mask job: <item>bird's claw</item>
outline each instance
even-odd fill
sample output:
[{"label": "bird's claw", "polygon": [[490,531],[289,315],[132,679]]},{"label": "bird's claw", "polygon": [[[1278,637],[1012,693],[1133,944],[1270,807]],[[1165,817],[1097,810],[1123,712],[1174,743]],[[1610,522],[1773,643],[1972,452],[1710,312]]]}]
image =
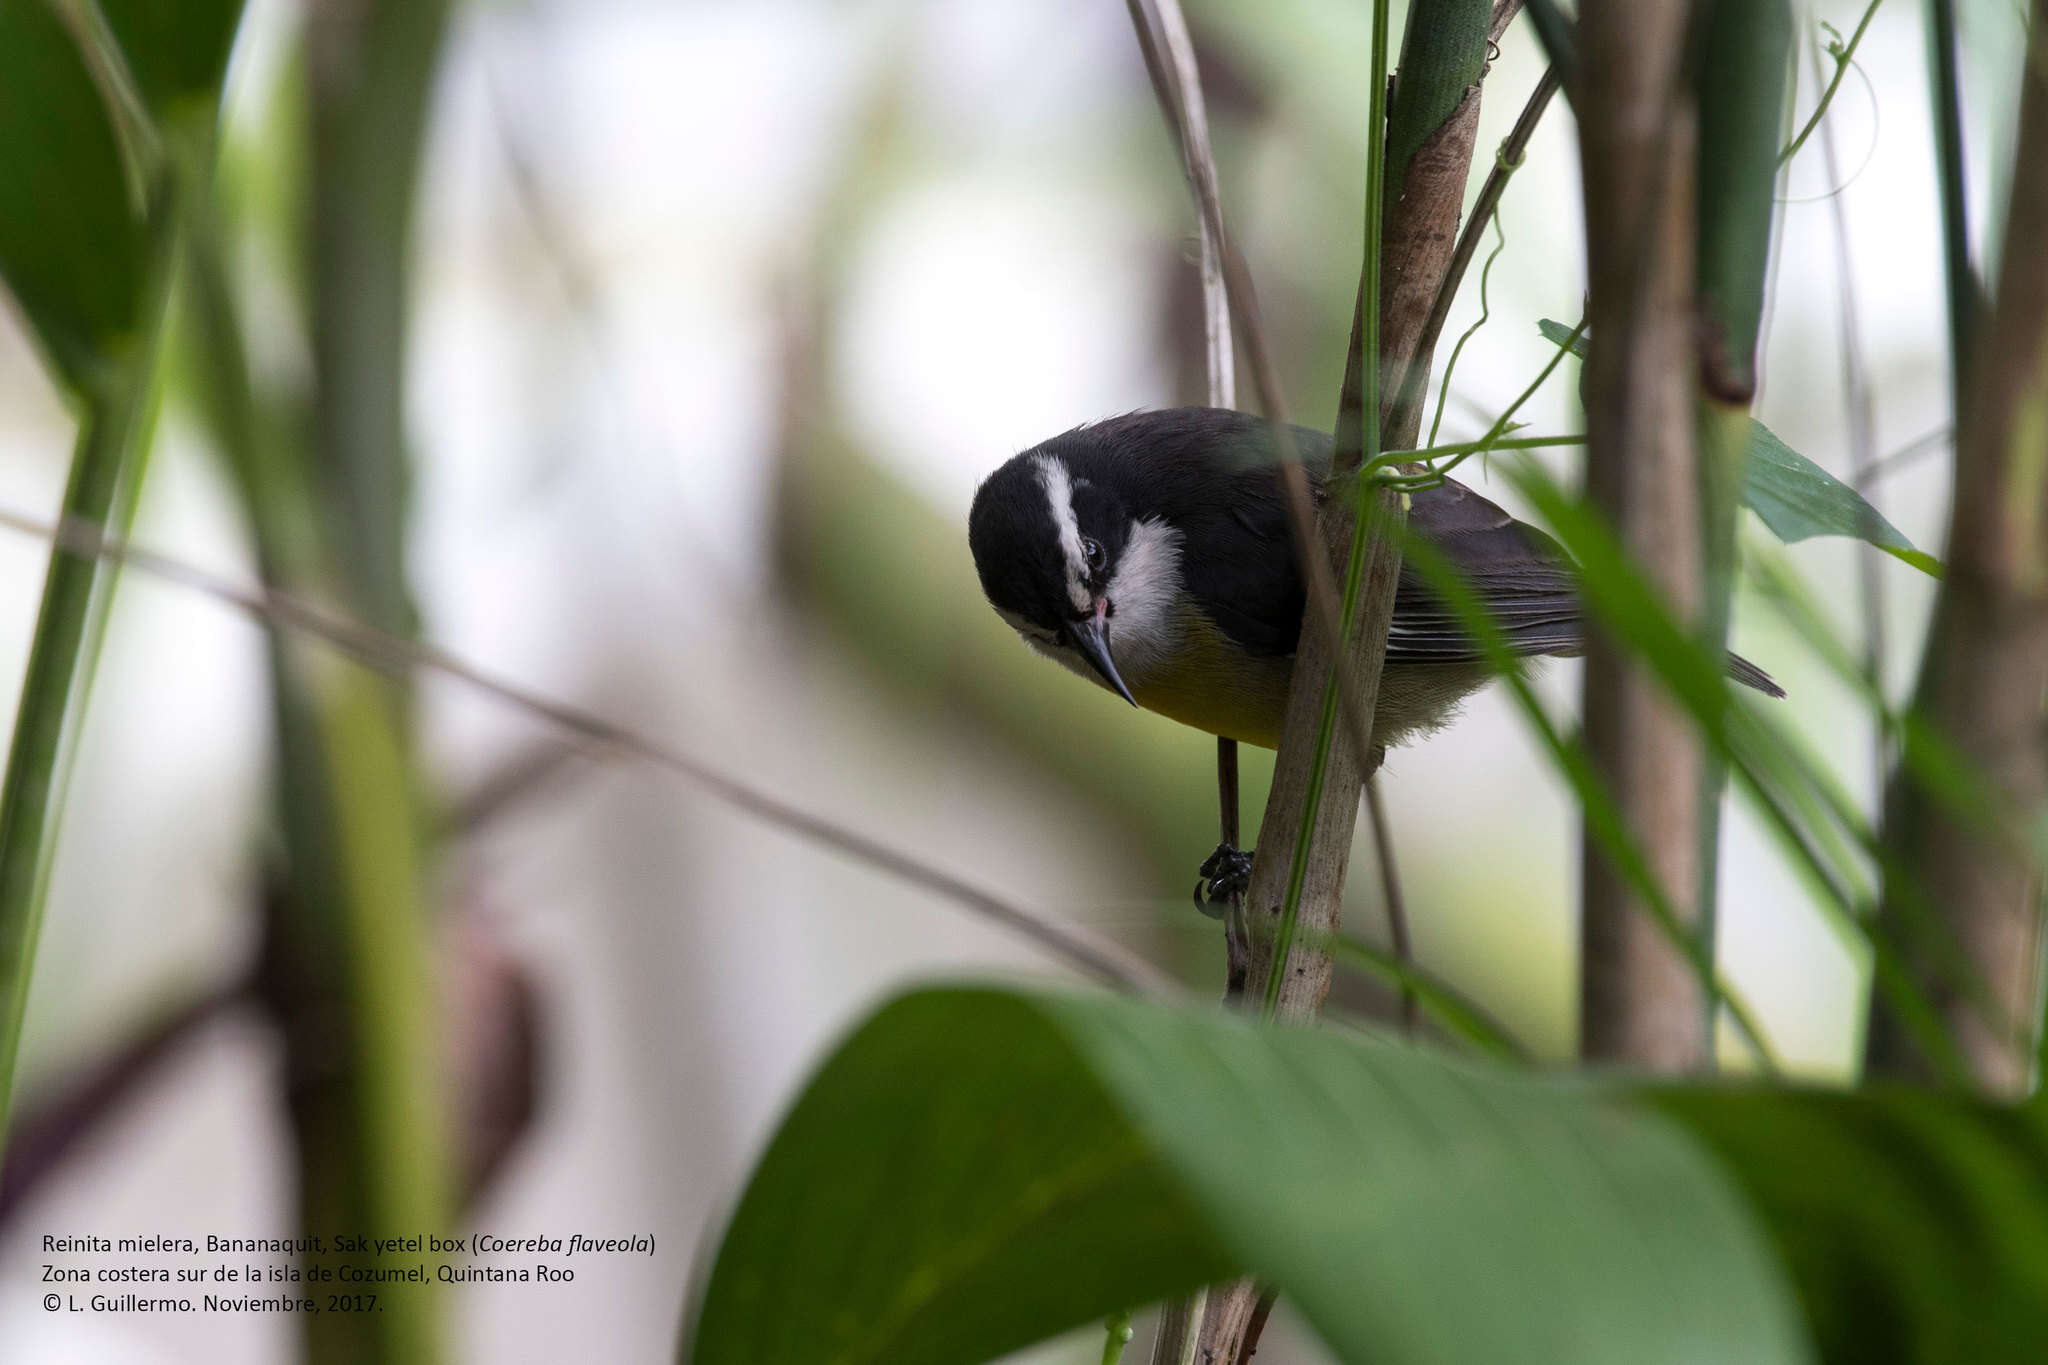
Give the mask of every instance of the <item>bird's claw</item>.
[{"label": "bird's claw", "polygon": [[1252,851],[1241,850],[1227,844],[1220,844],[1199,867],[1197,884],[1193,896],[1196,907],[1211,918],[1221,919],[1234,898],[1241,896],[1248,887],[1253,858]]}]

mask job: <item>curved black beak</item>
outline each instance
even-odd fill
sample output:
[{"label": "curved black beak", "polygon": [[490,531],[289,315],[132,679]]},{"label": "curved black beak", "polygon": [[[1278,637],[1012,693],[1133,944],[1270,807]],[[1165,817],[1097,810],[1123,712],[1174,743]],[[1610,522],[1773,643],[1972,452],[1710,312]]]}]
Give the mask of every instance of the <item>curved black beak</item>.
[{"label": "curved black beak", "polygon": [[1135,707],[1139,705],[1119,675],[1105,639],[1104,612],[1099,603],[1096,612],[1092,617],[1069,623],[1068,635],[1074,646],[1114,691]]}]

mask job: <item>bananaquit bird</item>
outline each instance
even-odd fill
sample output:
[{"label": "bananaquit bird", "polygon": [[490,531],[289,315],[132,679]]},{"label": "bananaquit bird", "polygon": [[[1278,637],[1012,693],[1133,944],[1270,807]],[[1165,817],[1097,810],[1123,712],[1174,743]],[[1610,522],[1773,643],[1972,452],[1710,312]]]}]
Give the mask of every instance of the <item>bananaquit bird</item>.
[{"label": "bananaquit bird", "polygon": [[[1012,458],[979,486],[969,518],[969,543],[987,600],[1028,646],[1133,703],[1210,733],[1269,748],[1277,746],[1305,602],[1267,422],[1223,408],[1182,408],[1126,415],[1070,431]],[[1570,563],[1556,542],[1463,485],[1448,481],[1412,497],[1407,524],[1444,554],[1490,607],[1513,648],[1522,656],[1569,656],[1583,649],[1583,622]],[[1400,578],[1373,725],[1376,746],[1391,746],[1447,723],[1460,701],[1487,681],[1486,657],[1445,605],[1405,567]],[[1295,427],[1295,443],[1314,487],[1328,471],[1333,445],[1327,434]],[[1730,676],[1773,697],[1784,694],[1756,665],[1731,654]]]}]

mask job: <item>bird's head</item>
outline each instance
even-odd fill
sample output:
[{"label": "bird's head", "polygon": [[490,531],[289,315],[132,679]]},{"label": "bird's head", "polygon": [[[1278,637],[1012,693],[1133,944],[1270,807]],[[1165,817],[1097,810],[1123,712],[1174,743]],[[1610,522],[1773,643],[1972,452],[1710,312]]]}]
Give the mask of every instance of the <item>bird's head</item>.
[{"label": "bird's head", "polygon": [[1109,645],[1118,603],[1119,571],[1134,532],[1133,519],[1112,490],[1080,474],[1062,455],[1038,450],[1016,456],[992,474],[977,491],[969,518],[969,541],[980,582],[991,605],[1029,643],[1058,659],[1074,653],[1111,689],[1136,706],[1137,702],[1120,675]]}]

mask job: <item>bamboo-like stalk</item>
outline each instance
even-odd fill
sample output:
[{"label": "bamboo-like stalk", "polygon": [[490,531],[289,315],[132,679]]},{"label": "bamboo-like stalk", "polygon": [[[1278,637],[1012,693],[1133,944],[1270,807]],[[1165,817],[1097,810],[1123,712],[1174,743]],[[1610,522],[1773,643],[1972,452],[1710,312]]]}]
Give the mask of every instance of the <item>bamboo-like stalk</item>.
[{"label": "bamboo-like stalk", "polygon": [[[270,641],[287,880],[267,919],[260,989],[284,1032],[289,1110],[296,1136],[300,1215],[306,1230],[406,1238],[444,1224],[452,1200],[447,1108],[440,1082],[426,904],[427,824],[412,763],[408,691],[402,678],[274,636]],[[347,607],[391,635],[411,630],[403,555],[406,461],[401,394],[414,183],[446,3],[315,4],[306,31],[311,147],[309,258],[315,393],[311,446],[262,442],[217,234],[196,235],[195,268],[218,429],[271,581]],[[395,1296],[376,1314],[318,1314],[304,1324],[309,1360],[430,1362],[440,1355],[439,1295],[429,1284]],[[326,1262],[346,1255],[330,1241]]]},{"label": "bamboo-like stalk", "polygon": [[[1696,282],[1698,364],[1697,463],[1703,566],[1700,636],[1716,658],[1726,650],[1737,567],[1737,525],[1758,375],[1757,363],[1773,228],[1780,132],[1790,60],[1792,20],[1786,0],[1720,0],[1705,12],[1697,56],[1700,120]],[[1721,801],[1728,773],[1716,750],[1703,754],[1699,802],[1698,905],[1699,935],[1710,961],[1716,939]],[[1711,1066],[1716,1006],[1709,992],[1703,1022],[1706,1042],[1701,1064]]]},{"label": "bamboo-like stalk", "polygon": [[[49,561],[0,791],[0,1149],[7,1140],[15,1070],[68,769],[85,711],[96,648],[111,606],[116,567],[54,551]],[[136,340],[129,351],[110,366],[97,390],[86,395],[62,513],[86,525],[121,532],[132,518],[138,471],[153,429],[158,354],[174,269],[177,224],[170,191],[159,177],[150,227],[151,260]]]},{"label": "bamboo-like stalk", "polygon": [[[2015,164],[2004,235],[2006,250],[1987,330],[1965,359],[1958,398],[1955,473],[1945,578],[1923,656],[1915,704],[1923,720],[2006,798],[2014,825],[2032,828],[2048,798],[2048,734],[2041,703],[2048,684],[2048,496],[2040,473],[2048,464],[2048,254],[2039,249],[2048,236],[2048,0],[2033,0],[2031,46],[2023,73]],[[1978,1086],[1993,1094],[2016,1096],[2031,1084],[2041,1023],[2042,875],[2038,860],[1997,831],[1968,827],[1902,765],[1894,772],[1886,819],[1887,841],[1897,858],[1885,879],[1884,919],[1906,944]],[[1872,1073],[1925,1075],[1929,1065],[1900,1019],[1882,1005],[1874,1011],[1867,1061]],[[1959,949],[1974,980],[1960,981],[1938,968],[1944,949]],[[1968,291],[1969,264],[1951,261],[1950,276]],[[1949,936],[1948,945],[1930,943],[1931,933]]]},{"label": "bamboo-like stalk", "polygon": [[[1514,171],[1518,169],[1536,129],[1560,86],[1556,68],[1552,65],[1538,81],[1510,133],[1499,148],[1494,162],[1461,232],[1445,274],[1422,328],[1415,352],[1425,357],[1431,355],[1446,323],[1457,292],[1488,223],[1497,208]],[[1412,425],[1419,432],[1420,416],[1425,399],[1429,365],[1410,362],[1398,388],[1389,426],[1398,431]]]},{"label": "bamboo-like stalk", "polygon": [[[1694,458],[1693,391],[1694,168],[1697,120],[1681,71],[1689,30],[1688,5],[1588,0],[1578,18],[1575,102],[1580,135],[1589,273],[1589,318],[1594,342],[1584,371],[1589,444],[1586,491],[1642,571],[1682,620],[1694,618],[1701,600],[1701,528]],[[1687,718],[1625,646],[1596,627],[1589,634],[1584,690],[1585,738],[1599,774],[1619,804],[1681,923],[1690,931],[1698,920],[1702,750]],[[1667,941],[1628,882],[1589,833],[1583,838],[1581,1052],[1587,1059],[1678,1071],[1698,1067],[1709,1053],[1702,983],[1687,958]]]},{"label": "bamboo-like stalk", "polygon": [[[1369,719],[1376,696],[1399,573],[1399,540],[1387,527],[1405,513],[1401,495],[1388,488],[1352,499],[1346,487],[1357,469],[1370,468],[1383,448],[1413,446],[1420,414],[1398,429],[1386,425],[1395,395],[1389,377],[1428,363],[1422,332],[1453,253],[1477,120],[1492,6],[1482,0],[1414,0],[1409,11],[1400,82],[1382,128],[1387,4],[1375,4],[1373,66],[1366,76],[1370,99],[1365,255],[1338,418],[1330,486],[1341,493],[1327,501],[1318,529],[1323,552],[1346,567],[1341,636],[1306,616],[1246,905],[1252,933],[1248,978],[1254,990],[1263,983],[1268,1016],[1301,1023],[1320,1011],[1333,974],[1331,944],[1340,929],[1341,897],[1363,784],[1379,762],[1369,736],[1336,728],[1337,689],[1348,690]],[[1250,1280],[1211,1292],[1195,1359],[1241,1362],[1253,1349],[1271,1303]],[[1348,681],[1335,665],[1348,663]]]}]

